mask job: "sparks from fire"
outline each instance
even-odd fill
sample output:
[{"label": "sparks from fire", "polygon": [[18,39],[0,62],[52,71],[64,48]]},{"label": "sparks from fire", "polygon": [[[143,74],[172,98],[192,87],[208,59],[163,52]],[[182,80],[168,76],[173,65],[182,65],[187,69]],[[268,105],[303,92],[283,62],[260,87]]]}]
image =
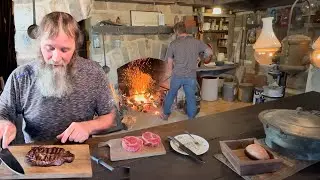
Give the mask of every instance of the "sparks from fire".
[{"label": "sparks from fire", "polygon": [[126,100],[126,104],[130,106],[134,109],[140,111],[147,112],[151,112],[155,114],[156,114],[160,113],[155,109],[159,107],[159,103],[156,102],[159,100],[159,95],[155,92],[155,84],[156,84],[154,79],[152,79],[151,75],[143,71],[144,68],[144,70],[149,69],[151,68],[148,59],[147,61],[140,59],[142,60],[137,60],[133,63],[131,64],[123,71],[124,75],[124,81],[126,85],[129,89],[129,97],[124,97]]}]

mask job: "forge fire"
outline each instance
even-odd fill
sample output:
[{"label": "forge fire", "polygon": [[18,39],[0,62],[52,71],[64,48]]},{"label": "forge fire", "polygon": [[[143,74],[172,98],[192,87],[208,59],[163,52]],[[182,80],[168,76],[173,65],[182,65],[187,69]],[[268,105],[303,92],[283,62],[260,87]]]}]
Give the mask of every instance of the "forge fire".
[{"label": "forge fire", "polygon": [[135,61],[134,63],[130,63],[127,67],[123,69],[121,76],[122,76],[122,87],[120,92],[122,97],[122,105],[127,107],[133,110],[141,112],[159,114],[159,110],[161,107],[164,100],[165,94],[165,90],[160,87],[158,81],[154,79],[151,75],[153,71],[149,60],[140,59]]}]

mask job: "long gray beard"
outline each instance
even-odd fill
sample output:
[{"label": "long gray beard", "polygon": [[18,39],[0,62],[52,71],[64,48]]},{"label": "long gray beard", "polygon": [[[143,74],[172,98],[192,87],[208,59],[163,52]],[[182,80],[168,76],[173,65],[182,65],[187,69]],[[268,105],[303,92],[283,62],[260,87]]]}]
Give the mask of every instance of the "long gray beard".
[{"label": "long gray beard", "polygon": [[49,64],[46,64],[42,63],[39,69],[38,73],[38,77],[37,86],[39,89],[42,95],[46,97],[55,97],[60,98],[68,95],[72,93],[72,88],[71,75],[68,70],[68,66],[66,64],[65,66],[53,69],[53,65]]}]

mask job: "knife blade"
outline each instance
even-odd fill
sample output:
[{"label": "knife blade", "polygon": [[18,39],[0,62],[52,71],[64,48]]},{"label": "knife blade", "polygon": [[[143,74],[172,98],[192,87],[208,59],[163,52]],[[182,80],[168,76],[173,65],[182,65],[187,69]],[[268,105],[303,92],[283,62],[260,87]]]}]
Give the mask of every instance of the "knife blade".
[{"label": "knife blade", "polygon": [[203,159],[201,158],[197,155],[191,150],[174,137],[168,136],[168,140],[169,139],[177,143],[178,144],[178,148],[180,149],[189,155],[189,157],[190,157],[199,162],[204,163]]},{"label": "knife blade", "polygon": [[12,171],[16,173],[16,174],[23,175],[25,174],[24,170],[20,164],[17,160],[9,150],[9,149],[5,148],[7,149],[2,149],[0,152],[0,158],[5,165]]}]

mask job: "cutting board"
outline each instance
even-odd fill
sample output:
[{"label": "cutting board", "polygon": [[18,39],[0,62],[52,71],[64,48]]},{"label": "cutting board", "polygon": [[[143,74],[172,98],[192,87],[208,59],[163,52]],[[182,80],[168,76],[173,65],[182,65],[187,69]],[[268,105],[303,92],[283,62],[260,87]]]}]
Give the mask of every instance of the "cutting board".
[{"label": "cutting board", "polygon": [[102,143],[99,144],[99,148],[100,147],[107,145],[110,147],[110,159],[111,161],[115,161],[131,159],[144,157],[148,157],[153,156],[162,155],[166,154],[166,151],[162,143],[162,141],[159,146],[155,147],[143,146],[143,147],[140,151],[136,152],[129,152],[122,148],[121,138],[118,139],[112,139],[106,142]]},{"label": "cutting board", "polygon": [[90,155],[89,145],[85,144],[78,145],[47,145],[44,147],[60,147],[65,149],[69,151],[75,155],[75,160],[71,163],[65,163],[60,166],[40,167],[34,166],[30,166],[25,160],[25,156],[32,146],[31,145],[19,146],[10,146],[9,149],[19,162],[24,169],[26,175],[18,175],[9,170],[2,162],[0,168],[0,179],[35,179],[58,178],[65,178],[88,177],[92,177],[92,171]]}]

